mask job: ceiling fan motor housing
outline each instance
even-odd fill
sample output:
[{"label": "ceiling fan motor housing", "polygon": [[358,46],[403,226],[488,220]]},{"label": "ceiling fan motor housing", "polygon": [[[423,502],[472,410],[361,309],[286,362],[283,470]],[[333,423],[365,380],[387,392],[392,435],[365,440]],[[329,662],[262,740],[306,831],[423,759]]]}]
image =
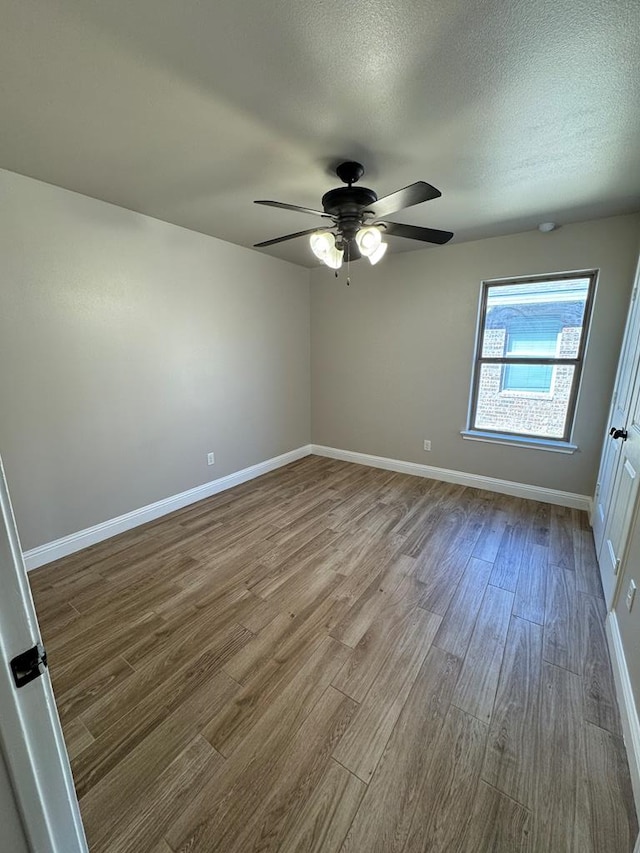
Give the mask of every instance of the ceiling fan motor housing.
[{"label": "ceiling fan motor housing", "polygon": [[369,188],[348,186],[350,187],[340,187],[329,191],[322,197],[322,204],[325,212],[336,217],[340,232],[346,241],[352,240],[363,223],[366,209],[378,199],[375,192]]},{"label": "ceiling fan motor housing", "polygon": [[322,203],[324,212],[335,218],[341,242],[347,243],[354,239],[357,232],[364,222],[366,208],[377,201],[377,194],[369,188],[352,186],[364,175],[364,167],[356,161],[345,161],[337,166],[336,171],[337,177],[349,186],[332,189],[323,196]]}]

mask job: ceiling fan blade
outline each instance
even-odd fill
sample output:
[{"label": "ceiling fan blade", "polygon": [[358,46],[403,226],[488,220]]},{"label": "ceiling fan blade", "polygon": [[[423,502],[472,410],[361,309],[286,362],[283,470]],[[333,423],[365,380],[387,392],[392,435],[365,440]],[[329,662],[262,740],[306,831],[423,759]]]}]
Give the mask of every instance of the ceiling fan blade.
[{"label": "ceiling fan blade", "polygon": [[318,210],[308,208],[296,205],[293,205],[270,200],[257,200],[253,203],[284,209],[310,214],[327,218],[332,218],[330,215]]},{"label": "ceiling fan blade", "polygon": [[311,234],[321,229],[317,228],[314,228],[289,234],[281,237],[268,240],[255,244],[254,245],[255,248],[259,248],[268,246],[299,237]]},{"label": "ceiling fan blade", "polygon": [[372,212],[379,218],[385,217],[400,210],[441,196],[441,192],[430,184],[422,181],[418,181],[406,187],[391,194],[381,198],[366,208]]},{"label": "ceiling fan blade", "polygon": [[442,245],[448,242],[454,236],[453,232],[391,222],[385,222],[386,229],[384,233],[391,235]]}]

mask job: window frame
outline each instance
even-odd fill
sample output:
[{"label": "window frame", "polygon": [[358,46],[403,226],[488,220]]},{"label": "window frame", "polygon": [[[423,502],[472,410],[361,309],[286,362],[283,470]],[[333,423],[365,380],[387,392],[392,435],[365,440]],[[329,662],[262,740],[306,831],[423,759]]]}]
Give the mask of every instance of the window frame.
[{"label": "window frame", "polygon": [[[591,269],[551,274],[515,277],[482,281],[480,295],[467,425],[467,429],[463,431],[463,436],[483,440],[512,442],[521,446],[529,444],[534,447],[569,447],[574,429],[576,412],[596,293],[599,270]],[[581,278],[589,279],[578,352],[574,358],[558,357],[533,359],[529,357],[483,357],[482,352],[487,312],[487,302],[490,288],[572,280]],[[475,426],[481,371],[484,364],[499,364],[503,366],[510,364],[549,365],[554,367],[554,378],[558,365],[574,366],[574,370],[562,437],[518,432],[512,430],[481,428]]]}]

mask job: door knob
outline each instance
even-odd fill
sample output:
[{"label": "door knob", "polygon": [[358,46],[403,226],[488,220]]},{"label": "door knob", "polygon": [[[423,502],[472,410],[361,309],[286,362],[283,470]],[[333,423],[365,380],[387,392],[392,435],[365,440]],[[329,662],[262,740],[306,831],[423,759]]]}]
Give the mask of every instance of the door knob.
[{"label": "door knob", "polygon": [[627,441],[628,434],[626,429],[620,429],[613,427],[611,427],[609,435],[615,439],[621,438],[623,441]]}]

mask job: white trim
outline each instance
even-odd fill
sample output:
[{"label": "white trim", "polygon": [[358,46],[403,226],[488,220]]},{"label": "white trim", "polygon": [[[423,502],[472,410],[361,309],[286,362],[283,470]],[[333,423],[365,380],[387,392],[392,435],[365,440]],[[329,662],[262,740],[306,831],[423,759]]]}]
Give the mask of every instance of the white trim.
[{"label": "white trim", "polygon": [[305,445],[294,450],[138,509],[29,550],[23,554],[27,571],[32,570],[179,509],[267,473],[313,453],[317,455],[428,478],[455,483],[485,490],[591,511],[592,503],[590,496],[582,495],[415,463],[316,445]]},{"label": "white trim", "polygon": [[24,553],[24,561],[28,571],[71,554],[191,504],[255,478],[309,455],[311,451],[311,445],[305,445],[296,449],[172,496],[77,532],[29,550]]},{"label": "white trim", "polygon": [[499,444],[521,448],[547,451],[566,454],[573,454],[579,449],[578,446],[572,443],[558,440],[546,439],[541,439],[533,437],[529,438],[520,435],[516,436],[503,433],[493,433],[476,430],[461,430],[462,439]]},{"label": "white trim", "polygon": [[[605,624],[622,724],[623,735],[627,753],[636,809],[636,813],[640,813],[640,724],[621,637],[615,612],[609,612]],[[634,850],[640,850],[640,836],[639,836]]]},{"label": "white trim", "polygon": [[317,455],[407,474],[439,480],[543,502],[580,509],[591,512],[591,500],[590,496],[567,492],[454,470],[441,468],[350,451],[316,445],[311,445],[311,452]]}]

